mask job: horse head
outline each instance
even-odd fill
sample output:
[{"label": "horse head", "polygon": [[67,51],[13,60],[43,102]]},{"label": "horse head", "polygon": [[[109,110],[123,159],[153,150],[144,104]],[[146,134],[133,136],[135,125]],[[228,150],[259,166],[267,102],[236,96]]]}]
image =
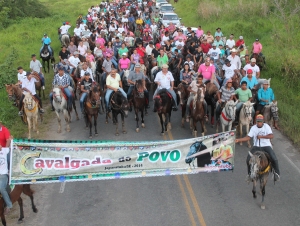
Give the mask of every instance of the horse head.
[{"label": "horse head", "polygon": [[31,94],[27,93],[25,95],[24,101],[23,99],[24,107],[30,111],[31,111],[36,107],[36,103]]},{"label": "horse head", "polygon": [[137,80],[135,86],[135,90],[137,94],[138,97],[140,98],[144,98],[144,85],[142,80]]},{"label": "horse head", "polygon": [[242,110],[244,114],[244,117],[250,121],[252,120],[252,110],[254,103],[252,103],[249,101],[248,101],[244,103],[243,104]]},{"label": "horse head", "polygon": [[13,90],[13,85],[11,84],[8,85],[6,84],[5,83],[6,91],[8,94],[8,96],[9,100],[13,100],[14,93]]},{"label": "horse head", "polygon": [[239,101],[233,102],[235,101],[231,100],[227,102],[224,108],[225,109],[226,117],[231,120],[235,120],[236,106],[238,102]]},{"label": "horse head", "polygon": [[61,89],[57,86],[54,86],[52,93],[53,91],[53,97],[54,101],[60,104],[62,103],[62,93]]},{"label": "horse head", "polygon": [[162,99],[160,95],[159,94],[155,96],[153,100],[154,102],[154,108],[158,111],[156,112],[161,113],[163,107],[162,103]]},{"label": "horse head", "polygon": [[176,87],[174,87],[174,90],[177,91],[178,96],[179,94],[180,100],[180,105],[181,105],[185,104],[183,103],[187,101],[189,94],[188,89],[187,91],[188,85],[184,84],[185,83],[181,83]]},{"label": "horse head", "polygon": [[100,94],[100,90],[98,86],[97,85],[93,85],[91,88],[90,92],[89,93],[89,99],[92,105],[95,106],[100,106],[100,99],[101,95]]},{"label": "horse head", "polygon": [[252,154],[250,151],[248,152],[250,156],[249,164],[250,168],[250,176],[252,179],[256,179],[258,176],[259,172],[261,168],[261,155],[258,153]]}]

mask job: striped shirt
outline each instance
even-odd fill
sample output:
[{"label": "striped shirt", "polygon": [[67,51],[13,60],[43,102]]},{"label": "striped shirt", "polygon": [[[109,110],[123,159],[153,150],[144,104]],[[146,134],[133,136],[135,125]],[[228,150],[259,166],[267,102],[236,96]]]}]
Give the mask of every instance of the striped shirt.
[{"label": "striped shirt", "polygon": [[224,102],[229,101],[231,97],[231,96],[235,95],[235,90],[232,86],[229,91],[225,86],[222,86],[220,90],[218,91],[221,92],[221,101]]}]

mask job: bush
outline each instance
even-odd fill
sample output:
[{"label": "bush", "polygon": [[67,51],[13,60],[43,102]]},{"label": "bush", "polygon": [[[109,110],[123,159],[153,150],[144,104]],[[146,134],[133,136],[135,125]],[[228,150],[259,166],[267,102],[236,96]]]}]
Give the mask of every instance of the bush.
[{"label": "bush", "polygon": [[16,69],[13,65],[17,58],[17,52],[15,48],[12,48],[12,50],[10,54],[7,57],[4,63],[0,65],[0,89],[4,87],[5,84],[10,84],[15,82],[16,80]]}]

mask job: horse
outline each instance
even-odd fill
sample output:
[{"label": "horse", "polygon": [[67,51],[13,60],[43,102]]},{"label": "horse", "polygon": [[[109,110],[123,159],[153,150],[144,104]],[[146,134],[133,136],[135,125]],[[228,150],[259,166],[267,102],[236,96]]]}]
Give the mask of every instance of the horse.
[{"label": "horse", "polygon": [[94,79],[100,84],[101,84],[101,76],[103,72],[102,66],[103,62],[103,58],[102,57],[98,57],[96,60],[96,64],[95,77]]},{"label": "horse", "polygon": [[184,83],[180,83],[176,88],[174,88],[177,92],[178,95],[180,99],[180,103],[182,111],[182,114],[181,127],[184,127],[184,125],[186,117],[185,112],[186,114],[187,101],[189,97],[190,93],[188,90],[188,85]]},{"label": "horse", "polygon": [[256,150],[253,154],[249,151],[250,158],[249,162],[250,168],[250,177],[253,181],[253,187],[252,191],[253,195],[253,198],[256,198],[256,184],[259,179],[260,182],[260,188],[262,196],[261,207],[261,209],[265,209],[264,199],[265,193],[265,187],[267,182],[268,176],[272,168],[271,164],[270,157],[266,152]]},{"label": "horse", "polygon": [[[55,110],[55,112],[57,116],[59,126],[58,127],[58,133],[61,133],[61,125],[60,112],[63,112],[66,123],[66,131],[69,132],[70,132],[70,128],[69,124],[71,120],[71,111],[67,109],[67,101],[63,94],[61,89],[59,87],[55,86],[54,85],[53,92],[53,101],[52,103]],[[73,107],[75,111],[76,115],[76,119],[79,120],[79,119],[75,104],[75,100],[73,100]],[[71,92],[73,91],[72,88],[68,88],[72,91]]]},{"label": "horse", "polygon": [[62,34],[61,41],[61,45],[64,46],[68,47],[70,43],[70,38],[68,34],[64,34],[63,36]]},{"label": "horse", "polygon": [[[38,101],[34,99],[32,95],[29,93],[25,93],[25,97],[23,101],[24,105],[24,111],[26,115],[27,119],[28,127],[28,139],[31,139],[31,130],[32,128],[34,132],[36,129],[36,133],[39,134],[38,125],[38,120],[39,110]],[[42,121],[43,118],[41,114],[40,116]]]},{"label": "horse", "polygon": [[274,125],[276,129],[279,129],[277,124],[279,119],[277,103],[277,101],[273,102],[272,102],[268,105],[267,105],[263,108],[262,113],[264,117],[264,122],[271,126],[272,126],[272,120],[274,121]]},{"label": "horse", "polygon": [[[12,201],[10,202],[15,203],[17,200],[20,208],[20,216],[18,220],[18,223],[22,223],[24,218],[23,205],[23,201],[21,197],[22,192],[23,193],[28,196],[30,197],[32,209],[34,213],[35,213],[39,212],[34,203],[34,200],[33,195],[34,191],[30,189],[30,184],[26,184],[22,185],[15,185],[14,189],[9,193],[11,200]],[[2,197],[0,199],[0,215],[2,223],[4,226],[8,225],[6,223],[4,212],[4,201]]]},{"label": "horse", "polygon": [[266,64],[265,59],[262,55],[255,53],[253,53],[250,58],[250,59],[255,58],[256,60],[256,64],[260,69],[261,70],[266,67]]},{"label": "horse", "polygon": [[174,0],[174,3],[177,3],[178,1],[179,0]]},{"label": "horse", "polygon": [[240,88],[240,80],[241,80],[239,76],[236,74],[232,77],[232,86],[235,90],[239,88]]},{"label": "horse", "polygon": [[[239,128],[239,133],[242,138],[243,132],[243,130],[242,129],[244,124],[246,127],[246,134],[250,133],[249,132],[249,125],[252,119],[252,111],[254,103],[249,102],[251,101],[246,101],[248,102],[243,103],[243,105],[239,114],[239,122],[237,128]],[[251,148],[250,139],[247,143],[249,148]],[[242,142],[240,142],[240,145],[242,145]]]},{"label": "horse", "polygon": [[41,91],[43,94],[43,99],[45,99],[45,95],[44,90],[42,87],[42,84],[41,79],[38,73],[34,71],[35,72],[31,72],[31,73],[37,81],[36,83],[35,81],[35,88],[37,92],[38,90],[39,96],[41,99]]},{"label": "horse", "polygon": [[95,135],[96,136],[98,135],[97,128],[97,119],[100,108],[101,102],[101,91],[100,87],[96,85],[92,85],[91,89],[88,95],[84,105],[85,120],[86,124],[86,128],[90,127],[90,133],[89,137],[91,140],[92,136],[92,117],[94,117]]},{"label": "horse", "polygon": [[[116,131],[115,135],[118,136],[119,136],[118,127],[118,115],[121,114],[122,126],[122,130],[123,134],[126,134],[127,132],[125,128],[124,117],[126,117],[127,119],[129,108],[129,106],[127,98],[124,97],[121,92],[117,91],[118,92],[114,92],[110,98],[110,103],[112,111],[112,118],[113,122],[116,126]],[[110,117],[109,113],[106,113],[106,123],[108,123],[108,117]]]},{"label": "horse", "polygon": [[[225,132],[225,126],[228,126],[228,131],[230,131],[231,130],[233,121],[235,120],[236,106],[238,102],[239,101],[233,102],[235,101],[231,100],[227,102],[221,112],[220,120],[222,127],[222,132]],[[217,123],[216,133],[217,132],[218,134],[218,129],[219,125],[218,124],[220,123]]]},{"label": "horse", "polygon": [[[216,104],[216,95],[218,91],[218,90],[217,86],[214,83],[208,82],[206,84],[205,101],[208,103],[206,104],[211,106],[210,112],[211,120],[211,127],[215,126],[214,125],[214,115]],[[206,114],[208,113],[207,111]]]},{"label": "horse", "polygon": [[[194,100],[191,104],[192,109],[191,110],[191,117],[192,121],[190,122],[191,126],[193,122],[193,133],[196,138],[197,136],[197,123],[199,120],[202,128],[202,135],[203,137],[206,132],[206,130],[204,122],[206,113],[205,112],[203,104],[204,97],[204,93],[203,88],[198,88],[197,94],[194,98]],[[188,107],[190,107],[189,105]]]},{"label": "horse", "polygon": [[133,104],[135,113],[136,125],[136,132],[139,132],[139,112],[141,112],[141,116],[142,128],[145,128],[144,119],[144,110],[146,115],[147,114],[146,103],[146,98],[144,94],[144,85],[142,80],[137,80],[132,93],[133,97]]},{"label": "horse", "polygon": [[50,70],[50,65],[49,61],[51,60],[51,63],[54,64],[55,62],[54,53],[52,48],[50,47],[52,50],[52,55],[51,57],[48,47],[47,43],[46,45],[45,43],[40,54],[41,59],[42,57],[42,63],[45,74],[47,72],[46,69],[46,63],[47,61],[48,74]]},{"label": "horse", "polygon": [[[171,129],[171,125],[170,121],[172,109],[172,99],[171,94],[168,93],[166,89],[161,89],[154,98],[154,107],[157,112],[158,116],[159,116],[162,129],[161,134],[164,135],[164,132],[168,130],[168,126],[170,130]],[[165,118],[164,122],[162,116],[163,114]]]}]

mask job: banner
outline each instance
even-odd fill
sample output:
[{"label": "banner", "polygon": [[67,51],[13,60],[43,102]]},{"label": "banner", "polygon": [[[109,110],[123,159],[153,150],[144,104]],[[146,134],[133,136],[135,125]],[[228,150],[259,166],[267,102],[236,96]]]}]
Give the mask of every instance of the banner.
[{"label": "banner", "polygon": [[200,172],[223,171],[233,170],[234,162],[235,132],[232,131],[196,138],[180,140],[162,141],[125,142],[117,141],[65,141],[43,140],[22,140],[14,139],[11,153],[10,172],[10,183],[15,184],[42,183],[80,181],[87,180],[98,180],[124,178],[173,175],[182,174],[192,174]]}]

